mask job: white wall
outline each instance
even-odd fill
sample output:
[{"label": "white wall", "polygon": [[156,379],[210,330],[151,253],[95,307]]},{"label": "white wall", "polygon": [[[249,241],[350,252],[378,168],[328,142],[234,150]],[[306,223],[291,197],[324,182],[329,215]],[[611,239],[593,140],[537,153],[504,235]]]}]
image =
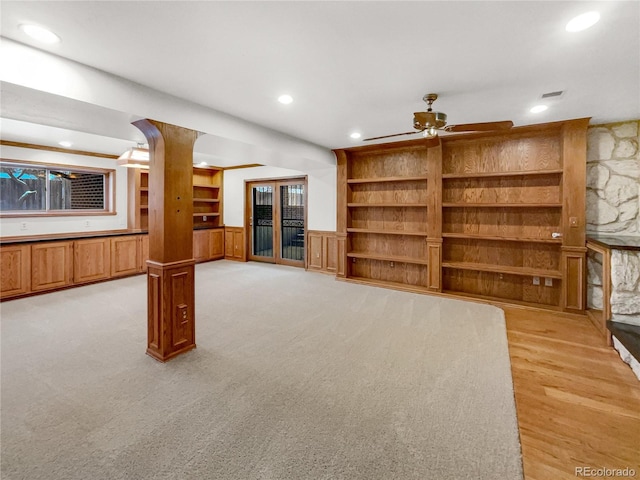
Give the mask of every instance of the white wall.
[{"label": "white wall", "polygon": [[[0,151],[0,157],[5,160],[25,160],[51,164],[55,164],[116,169],[115,190],[115,205],[116,215],[92,215],[49,217],[10,217],[0,218],[0,236],[17,236],[110,230],[127,229],[127,173],[126,168],[116,166],[115,160],[102,158],[48,151],[6,146],[1,146]],[[21,229],[22,223],[26,223],[26,230]],[[89,221],[89,226],[85,225]]]},{"label": "white wall", "polygon": [[[251,169],[225,171],[224,209],[225,223],[230,226],[243,226],[244,179],[267,178],[296,175],[308,175],[308,229],[336,230],[336,163],[334,154],[328,149],[271,130],[194,103],[183,100],[104,72],[0,37],[0,57],[3,67],[0,71],[0,85],[7,99],[13,100],[2,104],[2,116],[38,122],[118,138],[132,131],[125,119],[150,118],[207,133],[198,139],[196,148],[199,152],[228,160],[232,163],[255,163],[272,166]],[[117,180],[117,217],[90,217],[91,227],[86,227],[86,217],[34,218],[29,220],[26,232],[18,229],[24,219],[0,219],[1,234],[5,236],[116,229],[126,228],[126,172],[119,172]],[[25,150],[19,153],[5,149],[2,156],[25,159],[94,166],[104,166],[104,160],[70,155],[60,159],[61,155],[34,150]],[[39,91],[39,101],[28,101],[28,91]],[[54,98],[53,104],[69,107],[52,109],[48,97]],[[87,121],[89,113],[103,122]],[[110,110],[103,112],[88,105]],[[114,162],[105,160],[111,168]]]},{"label": "white wall", "polygon": [[[303,164],[307,167],[322,168],[326,165],[335,164],[335,157],[329,149],[315,145],[229,115],[161,92],[102,71],[27,46],[4,38],[0,38],[0,62],[4,65],[0,72],[0,80],[7,83],[6,90],[11,93],[10,83],[19,86],[130,114],[131,119],[148,118],[188,128],[212,135],[211,141],[203,140],[201,146],[210,145],[211,151],[201,152],[219,156],[228,155],[242,156],[245,163],[277,164],[290,169]],[[36,117],[51,123],[59,116],[67,122],[72,122],[74,112],[64,111],[60,112],[40,112]],[[114,137],[122,133],[122,125],[113,127],[113,132],[92,132]],[[10,113],[3,104],[3,116],[13,118]],[[37,108],[36,104],[30,103],[28,108]]]},{"label": "white wall", "polygon": [[245,180],[277,178],[308,175],[308,190],[307,194],[308,210],[307,229],[312,230],[322,230],[335,231],[336,227],[336,167],[332,166],[325,168],[302,171],[275,167],[266,166],[244,169],[230,170],[224,171],[224,225],[240,227],[244,226],[245,192]]}]

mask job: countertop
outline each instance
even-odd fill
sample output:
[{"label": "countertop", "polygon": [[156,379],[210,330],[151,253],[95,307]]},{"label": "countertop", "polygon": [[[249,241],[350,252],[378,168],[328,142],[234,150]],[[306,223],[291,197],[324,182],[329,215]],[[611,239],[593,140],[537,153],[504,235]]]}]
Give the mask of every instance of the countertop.
[{"label": "countertop", "polygon": [[607,235],[595,234],[587,234],[587,240],[606,248],[622,250],[640,251],[640,237]]},{"label": "countertop", "polygon": [[[6,245],[26,243],[72,240],[91,238],[134,235],[148,234],[148,230],[138,230],[125,229],[121,230],[115,230],[84,232],[78,232],[38,235],[4,237],[0,237],[0,245]],[[215,227],[212,229],[223,228],[224,227]],[[193,230],[201,230],[201,228]]]}]

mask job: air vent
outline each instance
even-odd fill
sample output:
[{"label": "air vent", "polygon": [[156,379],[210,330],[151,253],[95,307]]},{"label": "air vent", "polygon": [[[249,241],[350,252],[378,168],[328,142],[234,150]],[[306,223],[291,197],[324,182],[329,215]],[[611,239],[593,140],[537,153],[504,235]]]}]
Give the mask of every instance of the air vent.
[{"label": "air vent", "polygon": [[552,98],[556,98],[562,96],[564,92],[565,91],[553,91],[555,92],[550,92],[542,94],[541,98],[544,99]]}]

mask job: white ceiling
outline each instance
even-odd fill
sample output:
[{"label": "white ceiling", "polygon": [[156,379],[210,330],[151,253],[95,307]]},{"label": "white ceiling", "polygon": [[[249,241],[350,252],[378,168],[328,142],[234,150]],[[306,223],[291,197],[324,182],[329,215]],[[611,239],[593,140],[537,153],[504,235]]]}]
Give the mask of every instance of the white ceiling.
[{"label": "white ceiling", "polygon": [[[510,120],[518,125],[592,116],[592,124],[640,118],[640,1],[620,1],[404,2],[306,2],[138,1],[21,2],[1,1],[1,36],[28,44],[182,98],[192,101],[328,148],[345,147],[359,142],[349,139],[350,132],[359,131],[365,137],[411,131],[412,112],[426,109],[421,96],[432,91],[440,95],[434,109],[447,113],[450,124]],[[19,23],[32,22],[46,26],[62,37],[62,43],[49,47],[38,46],[18,29]],[[568,34],[563,27],[573,16],[594,9],[602,13],[600,22],[585,32]],[[541,94],[564,89],[562,98],[547,102],[551,108],[542,114],[529,113],[530,106],[540,103]],[[286,107],[275,100],[282,93],[290,93],[296,101]]]}]

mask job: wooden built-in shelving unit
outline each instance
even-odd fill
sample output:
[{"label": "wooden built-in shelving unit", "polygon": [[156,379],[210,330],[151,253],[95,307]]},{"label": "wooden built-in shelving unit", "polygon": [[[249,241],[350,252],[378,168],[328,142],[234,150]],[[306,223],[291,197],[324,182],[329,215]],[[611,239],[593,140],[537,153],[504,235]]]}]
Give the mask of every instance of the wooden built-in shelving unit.
[{"label": "wooden built-in shelving unit", "polygon": [[427,193],[428,173],[425,159],[428,152],[419,145],[393,151],[390,157],[388,152],[366,149],[352,153],[346,167],[349,173],[344,180],[345,229],[349,251],[345,252],[350,277],[359,277],[385,282],[399,283],[414,282],[426,288],[428,282],[423,268],[427,265],[426,249],[427,225]]},{"label": "wooden built-in shelving unit", "polygon": [[147,231],[149,223],[148,221],[149,217],[148,208],[149,210],[149,181],[148,170],[142,169],[138,169],[128,168],[128,228],[135,230]]},{"label": "wooden built-in shelving unit", "polygon": [[194,224],[194,228],[205,228],[218,227],[223,225],[221,215],[222,211],[221,207],[222,193],[222,180],[223,170],[209,167],[194,167],[193,186]]},{"label": "wooden built-in shelving unit", "polygon": [[513,128],[509,131],[440,136],[439,144],[416,140],[335,150],[338,162],[338,254],[345,267],[337,277],[418,291],[434,291],[488,300],[571,311],[583,311],[585,307],[585,231],[586,133],[588,119],[575,120]]},{"label": "wooden built-in shelving unit", "polygon": [[[215,167],[193,167],[193,229],[222,227],[224,224],[222,218],[222,196],[223,170]],[[130,169],[128,174],[129,194],[129,217],[128,228],[144,231],[148,230],[149,208],[149,171],[144,169]]]}]

